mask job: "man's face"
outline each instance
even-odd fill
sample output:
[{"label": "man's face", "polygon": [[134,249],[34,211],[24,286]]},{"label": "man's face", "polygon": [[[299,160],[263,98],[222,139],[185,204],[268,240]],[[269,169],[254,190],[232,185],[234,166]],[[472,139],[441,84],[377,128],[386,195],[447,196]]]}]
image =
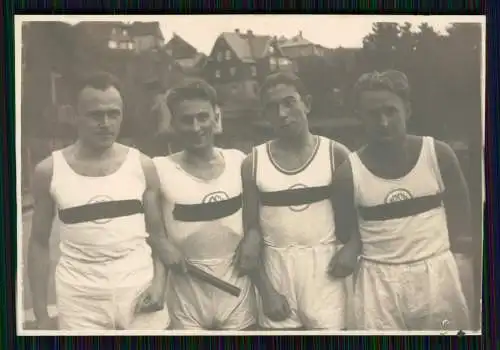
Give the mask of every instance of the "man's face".
[{"label": "man's face", "polygon": [[375,90],[371,91],[363,91],[360,96],[358,112],[368,137],[370,143],[381,144],[390,144],[402,139],[406,134],[406,123],[409,116],[409,110],[403,99],[396,94],[386,90]]},{"label": "man's face", "polygon": [[273,127],[278,137],[282,137],[293,136],[298,134],[308,127],[307,120],[307,115],[310,110],[309,101],[304,101],[299,93],[293,85],[279,84],[268,89],[264,95],[263,100],[263,109],[264,115]]},{"label": "man's face", "polygon": [[101,90],[90,87],[85,87],[79,95],[77,124],[80,138],[88,145],[95,148],[106,148],[111,146],[116,140],[120,131],[122,116],[123,102],[119,92],[115,87],[110,87],[105,90]]},{"label": "man's face", "polygon": [[189,99],[178,103],[174,108],[172,121],[176,133],[176,137],[181,141],[185,149],[201,149],[214,146],[214,133],[217,123],[217,116],[211,102],[203,99]]}]

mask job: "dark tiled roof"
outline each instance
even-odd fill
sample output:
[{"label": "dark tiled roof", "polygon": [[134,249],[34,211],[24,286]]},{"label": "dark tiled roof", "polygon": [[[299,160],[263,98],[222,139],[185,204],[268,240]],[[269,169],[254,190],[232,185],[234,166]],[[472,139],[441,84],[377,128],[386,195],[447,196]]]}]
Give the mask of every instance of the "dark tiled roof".
[{"label": "dark tiled roof", "polygon": [[129,33],[130,31],[130,35],[135,36],[143,36],[152,35],[162,39],[164,39],[163,35],[162,33],[158,22],[133,22],[130,26]]},{"label": "dark tiled roof", "polygon": [[272,36],[262,35],[258,35],[245,33],[231,32],[226,32],[221,34],[221,36],[227,43],[231,48],[240,60],[244,62],[252,62],[265,56],[267,47],[272,39]]}]

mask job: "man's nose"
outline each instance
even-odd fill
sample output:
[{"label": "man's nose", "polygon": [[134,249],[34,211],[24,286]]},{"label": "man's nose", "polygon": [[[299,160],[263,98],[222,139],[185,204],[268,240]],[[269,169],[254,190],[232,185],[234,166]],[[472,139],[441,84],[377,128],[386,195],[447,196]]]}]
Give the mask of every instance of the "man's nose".
[{"label": "man's nose", "polygon": [[195,118],[193,119],[193,123],[192,125],[193,131],[197,131],[196,132],[200,131],[201,127],[199,121]]},{"label": "man's nose", "polygon": [[278,111],[279,117],[286,117],[288,116],[289,108],[281,104],[278,107],[279,110]]},{"label": "man's nose", "polygon": [[103,114],[100,125],[104,127],[105,126],[109,126],[110,124],[110,118],[106,112],[105,114]]},{"label": "man's nose", "polygon": [[386,115],[382,113],[380,116],[380,125],[383,127],[387,127],[389,124],[389,119]]}]

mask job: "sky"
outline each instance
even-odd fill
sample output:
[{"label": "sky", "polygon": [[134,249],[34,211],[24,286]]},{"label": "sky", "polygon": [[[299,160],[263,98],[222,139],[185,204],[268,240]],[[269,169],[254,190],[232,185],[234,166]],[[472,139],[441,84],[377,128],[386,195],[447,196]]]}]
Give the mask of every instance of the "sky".
[{"label": "sky", "polygon": [[[59,20],[71,23],[76,23],[83,20],[100,21],[104,20],[121,21],[159,21],[166,43],[175,32],[200,51],[208,55],[211,50],[216,39],[221,32],[230,32],[240,28],[241,33],[251,29],[255,34],[271,35],[291,37],[302,31],[303,37],[313,42],[329,48],[344,47],[361,47],[363,37],[370,33],[373,23],[379,21],[397,22],[402,24],[406,22],[412,23],[416,29],[422,22],[427,22],[437,31],[444,33],[448,25],[453,22],[482,22],[484,17],[476,16],[403,16],[388,15],[384,16],[364,15],[160,15],[141,15],[114,16],[106,15],[51,15],[42,17],[37,16],[36,20]],[[21,16],[26,19],[35,16]]]}]

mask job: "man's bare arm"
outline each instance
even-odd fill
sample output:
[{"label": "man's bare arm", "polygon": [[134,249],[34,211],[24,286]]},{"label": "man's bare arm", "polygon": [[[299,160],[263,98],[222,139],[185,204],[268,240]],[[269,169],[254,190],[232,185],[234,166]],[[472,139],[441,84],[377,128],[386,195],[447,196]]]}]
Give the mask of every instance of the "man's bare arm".
[{"label": "man's bare arm", "polygon": [[332,183],[332,204],[334,209],[335,221],[335,228],[336,236],[344,245],[352,239],[359,240],[359,230],[354,198],[354,187],[352,175],[351,165],[349,161],[345,161],[335,171]]},{"label": "man's bare arm", "polygon": [[153,162],[150,158],[144,155],[141,155],[141,162],[146,181],[146,190],[143,197],[143,202],[146,225],[146,229],[149,234],[148,242],[151,246],[154,260],[154,270],[155,281],[159,283],[165,283],[166,273],[165,265],[161,261],[161,244],[163,240],[166,240],[166,236],[161,213],[160,186],[159,178]]},{"label": "man's bare arm", "polygon": [[247,271],[253,282],[261,294],[267,294],[272,287],[262,265],[262,237],[260,227],[259,198],[258,189],[253,174],[253,155],[251,154],[242,162],[241,175],[243,187],[243,212],[244,240],[251,242],[248,246],[259,251],[251,253],[256,257],[255,262],[255,270]]},{"label": "man's bare arm", "polygon": [[31,288],[33,303],[33,308],[37,322],[46,322],[49,318],[47,307],[47,301],[48,285],[50,266],[50,256],[49,241],[52,229],[52,226],[55,215],[55,204],[50,193],[50,188],[53,170],[53,162],[51,156],[37,165],[35,169],[33,181],[32,192],[34,203],[31,231],[29,241],[27,262],[28,273],[28,277]]},{"label": "man's bare arm", "polygon": [[333,152],[334,150],[334,161],[335,169],[337,169],[347,160],[350,153],[351,153],[349,149],[344,145],[338,142],[335,142]]},{"label": "man's bare arm", "polygon": [[142,155],[142,164],[146,178],[148,182],[148,189],[145,193],[144,202],[147,229],[149,233],[148,242],[152,248],[153,256],[159,259],[155,259],[155,271],[160,272],[172,268],[185,272],[184,260],[182,255],[174,244],[169,240],[162,214],[162,195],[160,189],[160,181],[159,176],[153,161],[148,156]]},{"label": "man's bare arm", "polygon": [[[470,213],[470,204],[469,191],[457,157],[455,153],[450,146],[445,143],[440,141],[435,141],[435,148],[438,160],[440,170],[445,189],[443,195],[443,202],[445,207],[451,247],[454,252],[462,252],[473,251],[470,244],[473,243],[471,228]],[[478,238],[478,242],[482,241]],[[475,233],[480,235],[480,232]]]}]

